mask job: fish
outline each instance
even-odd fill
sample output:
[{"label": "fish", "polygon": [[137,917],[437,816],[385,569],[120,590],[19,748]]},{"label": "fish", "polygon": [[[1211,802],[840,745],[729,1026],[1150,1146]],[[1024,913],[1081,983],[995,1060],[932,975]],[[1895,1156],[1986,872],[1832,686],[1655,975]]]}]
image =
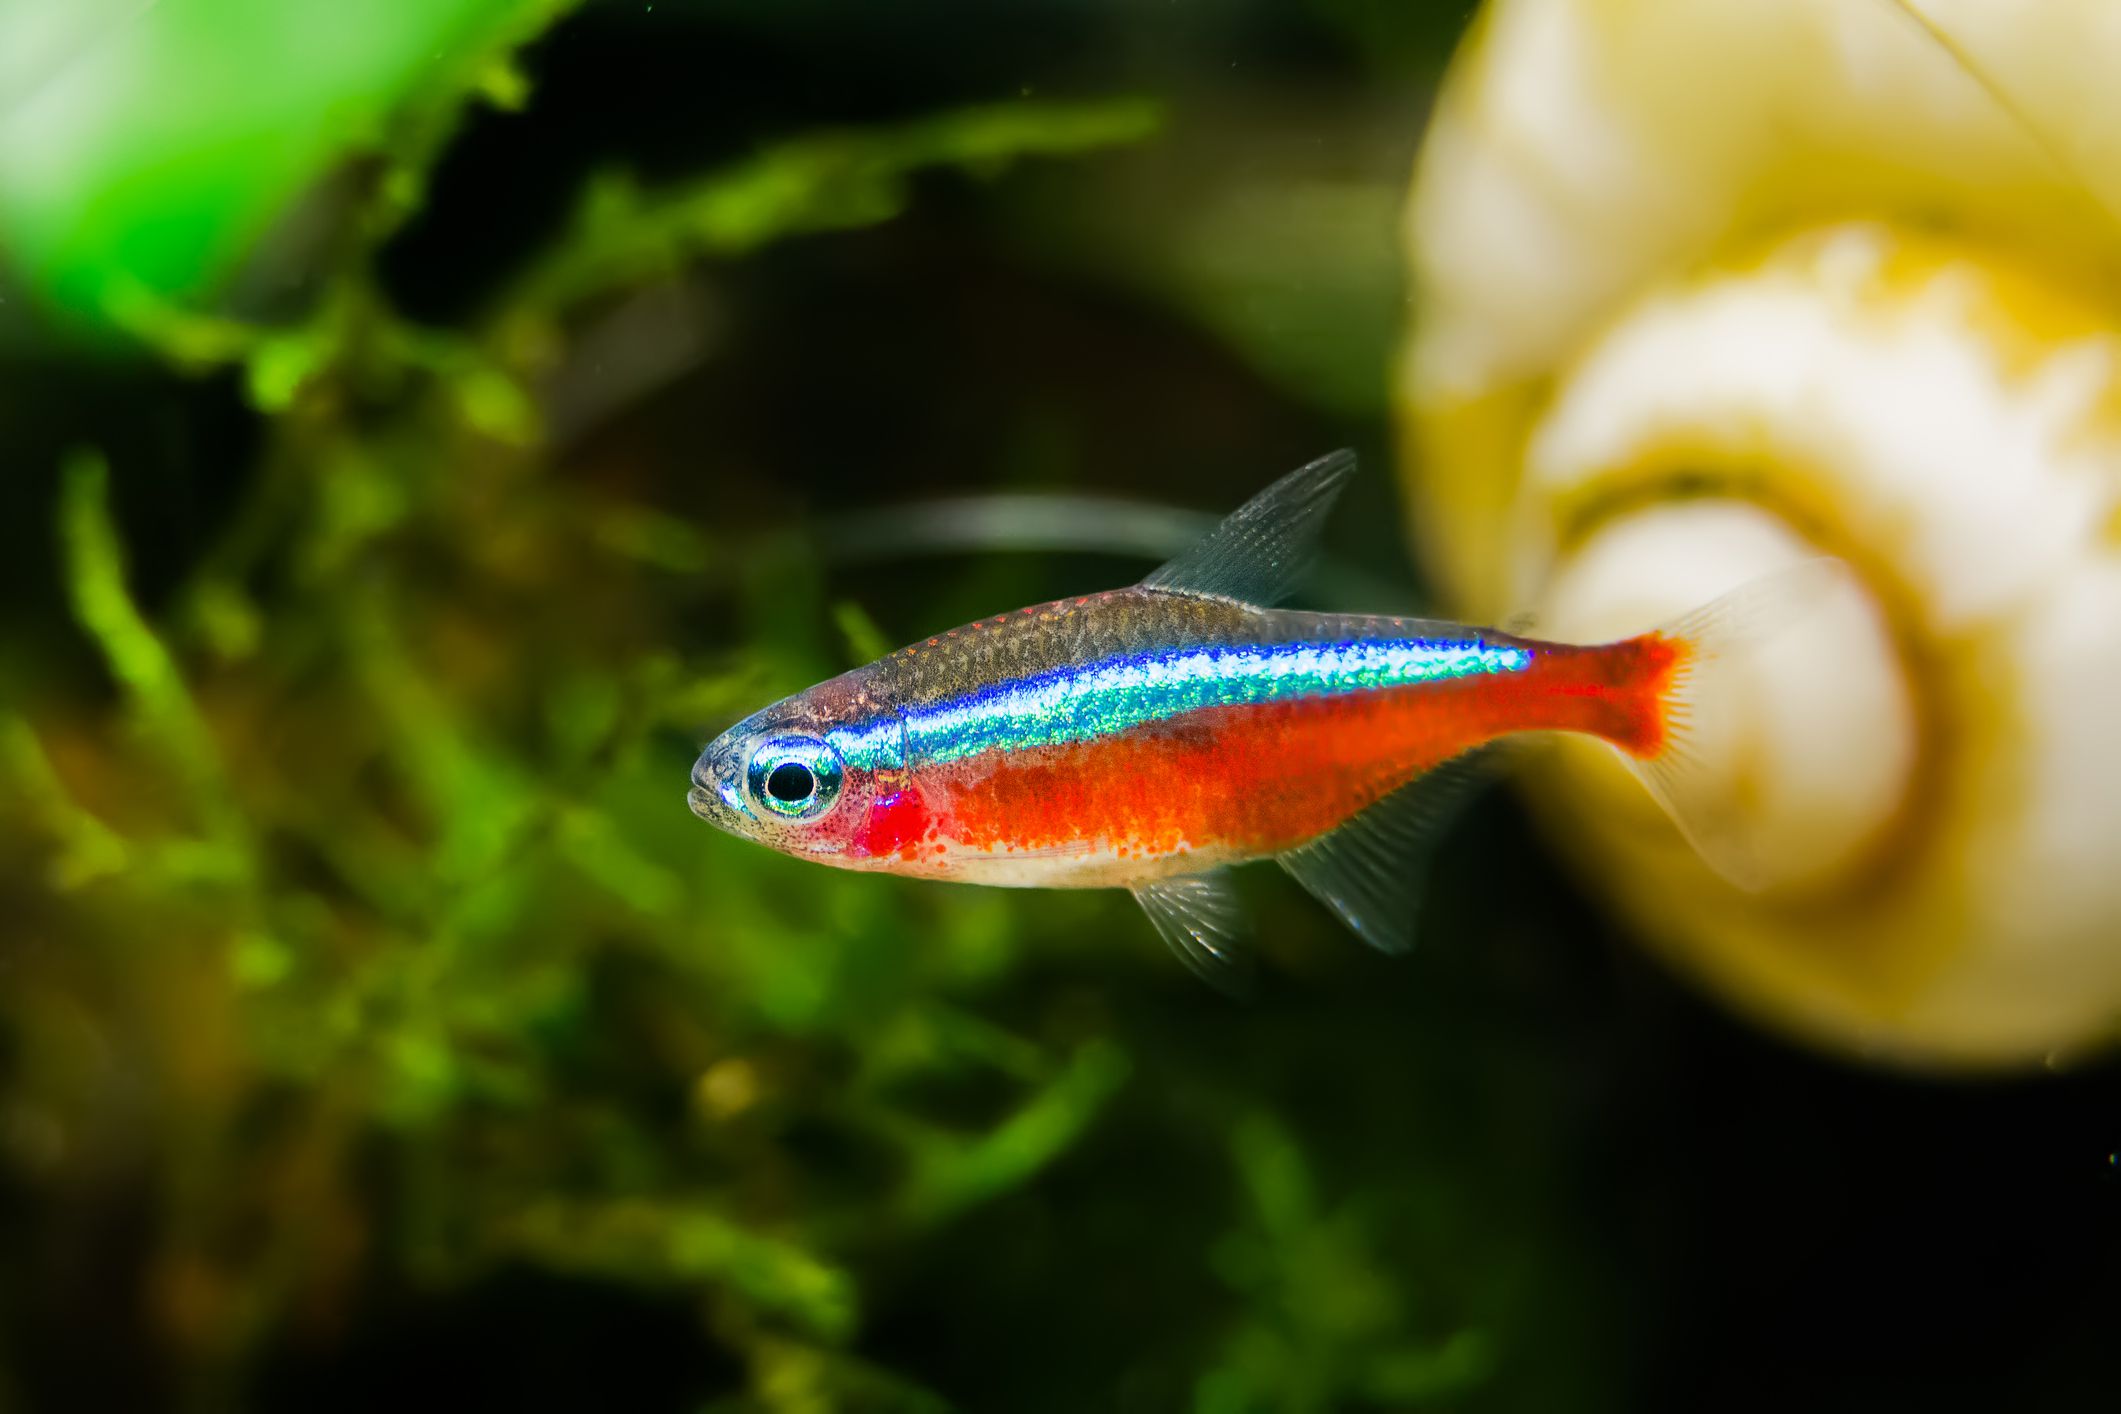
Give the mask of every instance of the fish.
[{"label": "fish", "polygon": [[1742,883],[1743,854],[1690,816],[1686,777],[1701,768],[1685,748],[1691,708],[1706,679],[1818,600],[1841,568],[1837,560],[1809,560],[1739,588],[1675,622],[1618,642],[1578,646],[1434,619],[1276,609],[1314,558],[1321,527],[1357,462],[1345,449],[1317,459],[1273,483],[1186,551],[1132,586],[1034,604],[936,634],[759,710],[713,739],[694,762],[687,804],[705,822],[783,853],[840,868],[1007,887],[1128,889],[1183,961],[1219,986],[1236,976],[1247,926],[1229,879],[1233,866],[1272,858],[1367,944],[1395,953],[1412,943],[1425,851],[1504,739],[1539,731],[1584,733],[1609,743],[1714,864]]}]

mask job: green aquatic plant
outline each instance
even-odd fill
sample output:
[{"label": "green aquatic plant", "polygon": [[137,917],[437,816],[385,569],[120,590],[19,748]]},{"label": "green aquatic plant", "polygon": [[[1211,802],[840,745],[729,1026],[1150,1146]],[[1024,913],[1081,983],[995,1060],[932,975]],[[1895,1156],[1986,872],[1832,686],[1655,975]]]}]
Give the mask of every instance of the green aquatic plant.
[{"label": "green aquatic plant", "polygon": [[567,0],[448,0],[330,12],[250,0],[162,6],[130,0],[81,0],[73,5],[23,4],[0,16],[0,227],[11,259],[77,334],[102,335],[144,300],[194,297],[222,278],[350,148],[382,155],[385,175],[361,220],[384,226],[416,205],[419,179],[469,101],[520,102],[524,80],[508,64],[509,51],[569,7]]},{"label": "green aquatic plant", "polygon": [[[1153,135],[1161,110],[1141,99],[1011,103],[802,135],[681,181],[598,176],[557,236],[460,321],[420,324],[397,311],[374,267],[381,240],[411,212],[464,102],[526,97],[506,48],[558,7],[499,6],[369,132],[390,175],[367,186],[305,309],[272,323],[215,305],[208,278],[291,185],[278,174],[241,198],[184,187],[187,254],[137,267],[103,257],[117,235],[18,246],[56,305],[109,322],[167,368],[240,385],[259,433],[254,464],[223,530],[168,597],[142,602],[111,496],[125,469],[91,436],[57,469],[56,556],[87,672],[30,679],[0,720],[0,885],[14,918],[0,970],[0,1137],[25,1211],[137,1225],[125,1339],[148,1360],[137,1387],[199,1409],[257,1400],[328,1371],[402,1299],[473,1305],[527,1273],[683,1312],[711,1361],[683,1389],[726,1409],[933,1409],[948,1403],[922,1372],[929,1345],[893,1325],[894,1291],[961,1289],[966,1308],[1022,1308],[1019,1353],[1058,1308],[1168,1296],[1178,1317],[1138,1340],[1085,1310],[1077,1338],[1133,1372],[1135,1405],[1209,1410],[1407,1407],[1477,1389],[1497,1355],[1478,1323],[1512,1309],[1518,1278],[1439,1305],[1406,1299],[1425,1265],[1475,1245],[1447,1231],[1409,1250],[1394,1198],[1367,1207],[1328,1196],[1356,1170],[1449,1206],[1405,1134],[1372,1158],[1322,1156],[1226,1050],[1238,1022],[1088,898],[1038,900],[832,876],[713,835],[684,809],[685,769],[706,725],[732,718],[770,683],[805,682],[883,651],[892,640],[862,603],[834,597],[816,553],[747,525],[702,523],[569,473],[551,435],[549,385],[587,314],[706,264],[734,262],[794,237],[891,221],[926,173],[986,182],[1027,158],[1063,159]],[[39,1331],[79,1319],[57,1281],[66,1251],[26,1236],[0,1285],[16,1320],[0,1353],[0,1408]],[[1022,1407],[1075,1407],[1117,1377],[1058,1351],[1030,1372]],[[1001,1211],[1025,1244],[997,1243],[981,1218]],[[1096,1228],[1079,1254],[1059,1229]]]}]

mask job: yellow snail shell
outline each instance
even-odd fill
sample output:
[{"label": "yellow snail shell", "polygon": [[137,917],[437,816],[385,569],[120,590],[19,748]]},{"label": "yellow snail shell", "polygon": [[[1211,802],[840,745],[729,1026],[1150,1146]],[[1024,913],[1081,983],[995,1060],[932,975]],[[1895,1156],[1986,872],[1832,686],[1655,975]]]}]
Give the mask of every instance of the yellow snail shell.
[{"label": "yellow snail shell", "polygon": [[1710,872],[1606,751],[1567,741],[1529,778],[1554,835],[1646,936],[1740,1008],[1824,1045],[1905,1064],[1996,1065],[2053,1059],[2103,1041],[2121,1014],[2121,348],[2114,273],[2121,261],[2121,14],[2097,0],[2004,6],[1912,0],[1498,0],[1486,9],[1449,75],[1423,154],[1407,219],[1416,313],[1398,384],[1414,533],[1458,610],[1489,622],[1531,605],[1547,637],[1594,639],[1639,631],[1777,565],[1824,552],[1852,566],[1840,603],[1764,653],[1748,687],[1695,724],[1718,810],[1746,828],[1765,889],[1743,893]]}]

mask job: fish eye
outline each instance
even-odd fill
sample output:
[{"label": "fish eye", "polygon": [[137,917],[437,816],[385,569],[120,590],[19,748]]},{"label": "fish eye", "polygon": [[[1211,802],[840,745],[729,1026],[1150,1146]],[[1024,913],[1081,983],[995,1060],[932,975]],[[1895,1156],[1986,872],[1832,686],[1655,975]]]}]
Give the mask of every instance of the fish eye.
[{"label": "fish eye", "polygon": [[807,801],[816,789],[816,777],[808,767],[798,762],[790,761],[775,767],[766,778],[766,791],[768,796],[780,803],[799,806]]},{"label": "fish eye", "polygon": [[822,740],[806,737],[774,737],[760,744],[751,759],[746,776],[751,797],[763,810],[776,817],[791,820],[814,819],[829,810],[837,796],[843,777],[843,766],[835,750]]}]

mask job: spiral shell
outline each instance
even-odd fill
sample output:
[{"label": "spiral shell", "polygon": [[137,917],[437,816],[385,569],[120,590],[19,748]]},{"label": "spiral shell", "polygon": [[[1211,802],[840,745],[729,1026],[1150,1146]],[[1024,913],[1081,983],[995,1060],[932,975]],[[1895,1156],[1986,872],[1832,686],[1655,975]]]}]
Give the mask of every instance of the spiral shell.
[{"label": "spiral shell", "polygon": [[2108,1037],[2121,1001],[2121,368],[2115,276],[2121,257],[2121,93],[2095,76],[2121,72],[2121,16],[2093,2],[2008,7],[1827,0],[1503,0],[1489,7],[1450,74],[1418,173],[1407,225],[1419,310],[1398,387],[1416,537],[1462,611],[1489,620],[1531,604],[1551,636],[1596,638],[1640,630],[1774,565],[1827,552],[1856,570],[1845,603],[1759,663],[1748,691],[1699,726],[1723,808],[1746,821],[1769,888],[1744,895],[1709,873],[1605,754],[1566,742],[1530,777],[1555,834],[1648,937],[1742,1008],[1826,1045],[1912,1064],[1994,1065],[2057,1058]]}]

